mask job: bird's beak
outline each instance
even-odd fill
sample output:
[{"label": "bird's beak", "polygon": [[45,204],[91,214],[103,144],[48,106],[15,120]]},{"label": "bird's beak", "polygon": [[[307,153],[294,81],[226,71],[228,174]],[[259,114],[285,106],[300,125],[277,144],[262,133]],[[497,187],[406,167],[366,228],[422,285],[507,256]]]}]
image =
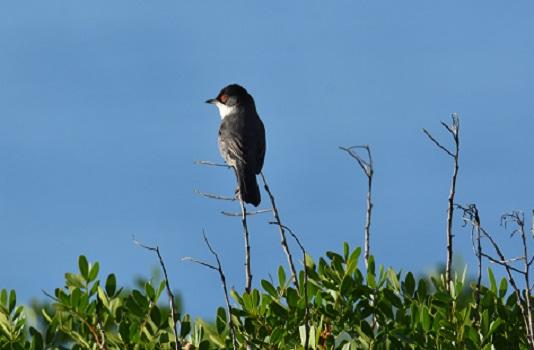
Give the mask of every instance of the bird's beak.
[{"label": "bird's beak", "polygon": [[211,104],[215,104],[217,100],[212,98],[213,99],[209,99],[205,101],[206,103]]}]

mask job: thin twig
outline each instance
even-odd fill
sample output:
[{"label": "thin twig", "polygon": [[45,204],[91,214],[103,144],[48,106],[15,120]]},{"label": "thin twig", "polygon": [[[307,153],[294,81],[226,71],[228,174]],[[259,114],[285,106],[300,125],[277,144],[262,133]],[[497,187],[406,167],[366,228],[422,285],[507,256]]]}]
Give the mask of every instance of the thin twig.
[{"label": "thin twig", "polygon": [[523,276],[525,283],[524,297],[526,305],[526,322],[527,334],[531,347],[534,347],[534,326],[531,303],[530,276],[530,264],[528,261],[528,247],[526,239],[527,235],[525,229],[525,221],[523,212],[514,211],[513,213],[503,215],[502,217],[505,222],[509,220],[513,222],[517,225],[520,235],[523,252]]},{"label": "thin twig", "polygon": [[307,350],[309,345],[309,316],[308,293],[308,277],[306,261],[306,251],[304,247],[295,233],[288,227],[276,221],[268,222],[270,224],[282,226],[283,229],[287,230],[296,242],[302,252],[304,269],[303,271],[304,275],[304,294],[306,302],[305,311],[305,342],[304,349]]},{"label": "thin twig", "polygon": [[447,245],[446,249],[447,251],[446,274],[446,290],[450,290],[451,275],[453,254],[453,237],[454,237],[452,228],[453,224],[454,200],[456,192],[456,185],[459,167],[459,161],[460,139],[459,135],[460,125],[459,119],[456,113],[451,114],[452,123],[448,125],[442,121],[441,123],[452,136],[454,144],[454,152],[452,152],[441,144],[424,128],[423,131],[433,143],[453,158],[454,165],[448,201],[447,220],[447,228],[446,235]]},{"label": "thin twig", "polygon": [[475,295],[475,308],[477,312],[475,314],[475,318],[480,331],[480,318],[479,320],[480,309],[482,270],[482,256],[481,233],[480,226],[481,224],[478,210],[475,204],[468,204],[466,208],[460,205],[456,205],[456,207],[462,210],[467,224],[467,220],[471,223],[472,227],[471,234],[473,249],[477,258],[478,267],[477,272],[477,281]]},{"label": "thin twig", "polygon": [[227,323],[231,333],[233,346],[234,350],[238,350],[238,344],[235,330],[234,325],[232,321],[232,316],[233,312],[232,307],[229,300],[228,291],[225,274],[220,261],[219,256],[215,250],[211,246],[205,233],[203,231],[203,237],[206,244],[208,248],[216,260],[217,266],[210,264],[200,260],[189,257],[181,258],[185,261],[190,261],[204,266],[217,271],[219,275],[222,285],[224,293],[228,317]]},{"label": "thin twig", "polygon": [[265,191],[267,192],[271,202],[273,215],[275,222],[279,229],[281,242],[282,247],[286,256],[291,273],[291,277],[296,288],[299,289],[299,284],[293,259],[286,237],[284,226],[281,221],[280,217],[279,212],[276,205],[274,196],[271,192],[263,172],[259,172],[263,182]]},{"label": "thin twig", "polygon": [[243,230],[245,245],[245,289],[247,293],[251,293],[252,289],[252,280],[251,265],[250,242],[248,227],[247,222],[247,211],[243,200],[240,194],[239,199],[241,209],[241,214],[242,212],[241,218]]},{"label": "thin twig", "polygon": [[174,295],[170,287],[169,280],[165,264],[162,257],[160,253],[159,246],[154,247],[145,245],[140,242],[133,237],[133,243],[143,248],[156,253],[161,267],[164,275],[166,289],[169,301],[170,309],[170,313],[173,323],[173,332],[176,340],[175,345],[175,350],[181,349],[181,344],[178,335],[177,327],[177,323],[179,322],[175,305],[174,299]]},{"label": "thin twig", "polygon": [[[371,217],[373,205],[371,198],[372,188],[372,183],[374,171],[373,161],[369,145],[361,145],[359,146],[354,146],[346,148],[339,146],[340,149],[346,152],[353,158],[357,161],[367,177],[368,181],[367,200],[366,221],[365,225],[364,238],[364,257],[366,269],[368,267],[368,263],[370,254],[370,235]],[[367,151],[368,160],[363,159],[355,150],[359,148]]]},{"label": "thin twig", "polygon": [[195,164],[200,165],[214,166],[219,167],[230,168],[232,167],[226,164],[221,163],[217,163],[210,161],[200,160],[198,160],[194,162]]},{"label": "thin twig", "polygon": [[[264,213],[270,212],[273,210],[269,209],[258,209],[260,210],[252,211],[247,211],[246,214],[247,216],[251,216]],[[232,217],[241,217],[242,215],[242,213],[233,212],[221,211],[221,214]]]},{"label": "thin twig", "polygon": [[234,196],[235,197],[222,196],[210,193],[202,192],[198,190],[195,190],[196,193],[201,196],[211,199],[221,200],[228,201],[236,201],[238,197]]},{"label": "thin twig", "polygon": [[44,290],[42,291],[46,296],[54,301],[59,304],[58,307],[61,307],[71,312],[75,316],[87,327],[89,331],[95,339],[96,343],[100,350],[107,350],[107,347],[104,336],[101,332],[102,339],[100,338],[96,328],[98,328],[98,322],[96,327],[90,323],[75,309],[72,306],[63,304],[59,299],[54,296],[50,295],[49,293]]}]

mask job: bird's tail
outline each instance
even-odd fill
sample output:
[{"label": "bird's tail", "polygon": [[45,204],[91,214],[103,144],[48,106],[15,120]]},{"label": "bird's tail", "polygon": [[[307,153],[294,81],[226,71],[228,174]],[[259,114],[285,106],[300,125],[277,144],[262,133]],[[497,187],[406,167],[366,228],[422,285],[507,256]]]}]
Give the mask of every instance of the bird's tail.
[{"label": "bird's tail", "polygon": [[239,189],[240,195],[242,200],[247,203],[251,204],[257,207],[261,200],[260,190],[259,189],[256,178],[256,174],[252,171],[244,169],[237,169],[236,172]]}]

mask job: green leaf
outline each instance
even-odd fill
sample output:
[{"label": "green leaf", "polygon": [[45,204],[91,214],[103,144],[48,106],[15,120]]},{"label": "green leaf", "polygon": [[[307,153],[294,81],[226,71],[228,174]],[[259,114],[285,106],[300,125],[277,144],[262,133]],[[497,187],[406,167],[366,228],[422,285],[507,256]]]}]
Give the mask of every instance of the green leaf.
[{"label": "green leaf", "polygon": [[423,305],[420,309],[420,314],[421,318],[420,320],[422,327],[425,332],[427,332],[430,330],[431,324],[431,320],[428,308],[427,307]]},{"label": "green leaf", "polygon": [[8,294],[6,289],[2,289],[0,293],[0,305],[8,306],[7,305],[7,298]]},{"label": "green leaf", "polygon": [[343,243],[344,261],[347,261],[349,256],[349,250],[350,252],[349,244],[346,242]]},{"label": "green leaf", "polygon": [[184,338],[188,335],[191,330],[191,326],[190,317],[187,315],[186,314],[180,324],[180,335],[183,339]]},{"label": "green leaf", "polygon": [[74,288],[83,288],[84,286],[84,282],[83,278],[79,275],[71,273],[66,273],[65,276],[67,287]]},{"label": "green leaf", "polygon": [[490,290],[495,294],[497,294],[497,290],[496,281],[493,272],[491,268],[488,268],[488,275],[490,283]]},{"label": "green leaf", "polygon": [[88,280],[90,282],[94,281],[97,277],[99,272],[99,264],[97,261],[91,268],[89,273]]},{"label": "green leaf", "polygon": [[353,280],[351,276],[352,275],[346,275],[343,279],[340,286],[340,292],[342,296],[348,296],[351,289],[353,285]]},{"label": "green leaf", "polygon": [[9,294],[9,302],[8,311],[9,315],[15,308],[16,304],[16,294],[15,290],[11,290]]},{"label": "green leaf", "polygon": [[286,275],[284,270],[282,266],[279,266],[278,271],[279,286],[283,288],[285,286],[286,280]]},{"label": "green leaf", "polygon": [[83,255],[80,255],[78,259],[78,264],[80,272],[83,278],[87,281],[89,280],[89,266],[87,258]]},{"label": "green leaf", "polygon": [[150,283],[151,282],[146,282],[145,285],[145,290],[146,294],[150,300],[155,301],[156,295],[156,293],[154,289]]},{"label": "green leaf", "polygon": [[279,318],[286,319],[288,315],[288,313],[286,309],[275,301],[273,301],[270,305],[271,309],[275,315],[277,315]]},{"label": "green leaf", "polygon": [[409,296],[413,296],[415,289],[415,280],[413,274],[410,272],[408,272],[402,285],[403,292]]},{"label": "green leaf", "polygon": [[154,323],[155,325],[159,326],[162,320],[161,317],[161,313],[158,307],[155,305],[150,311],[150,318]]},{"label": "green leaf", "polygon": [[504,278],[503,277],[500,283],[499,290],[499,297],[502,298],[506,295],[507,289],[508,287],[507,280]]},{"label": "green leaf", "polygon": [[29,327],[29,332],[32,337],[32,341],[31,345],[30,350],[43,350],[44,348],[44,344],[42,335],[33,327]]},{"label": "green leaf", "polygon": [[220,335],[221,334],[225,331],[227,323],[226,311],[223,307],[219,307],[217,310],[216,325],[217,331]]},{"label": "green leaf", "polygon": [[108,276],[106,280],[105,287],[106,292],[109,297],[113,297],[115,293],[116,289],[116,277],[113,273],[109,275]]},{"label": "green leaf", "polygon": [[396,272],[391,268],[390,267],[387,271],[388,275],[388,279],[395,291],[399,291],[400,289],[400,285]]},{"label": "green leaf", "polygon": [[288,288],[286,292],[286,297],[287,303],[290,308],[296,308],[298,301],[298,294],[296,290],[292,288]]},{"label": "green leaf", "polygon": [[279,296],[278,293],[274,287],[269,281],[265,280],[261,280],[261,284],[264,290],[272,296],[276,298],[280,297]]},{"label": "green leaf", "polygon": [[488,337],[492,335],[501,325],[502,323],[503,325],[503,320],[500,318],[498,318],[496,319],[490,323],[489,330],[487,335]]}]

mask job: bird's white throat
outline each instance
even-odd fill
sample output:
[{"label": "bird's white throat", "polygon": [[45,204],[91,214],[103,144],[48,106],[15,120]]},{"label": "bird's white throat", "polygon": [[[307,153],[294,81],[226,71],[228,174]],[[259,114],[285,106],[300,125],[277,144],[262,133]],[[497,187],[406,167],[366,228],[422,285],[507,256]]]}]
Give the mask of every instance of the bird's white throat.
[{"label": "bird's white throat", "polygon": [[236,106],[228,106],[222,103],[218,102],[217,101],[216,105],[219,111],[221,118],[222,119],[223,119],[227,116],[235,112],[236,108]]}]

